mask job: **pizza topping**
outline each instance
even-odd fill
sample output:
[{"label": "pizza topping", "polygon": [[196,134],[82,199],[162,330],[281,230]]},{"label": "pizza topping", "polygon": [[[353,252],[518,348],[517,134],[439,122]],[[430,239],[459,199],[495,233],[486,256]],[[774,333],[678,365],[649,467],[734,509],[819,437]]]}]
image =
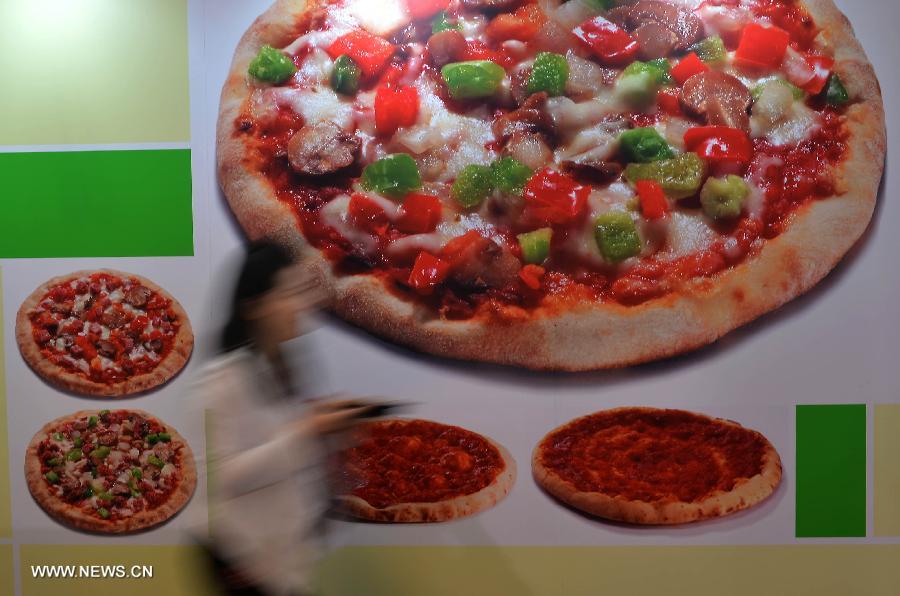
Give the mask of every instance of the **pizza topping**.
[{"label": "pizza topping", "polygon": [[427,43],[427,47],[433,62],[437,67],[442,67],[448,64],[462,60],[465,55],[467,49],[466,38],[456,29],[442,29],[431,36]]},{"label": "pizza topping", "polygon": [[542,443],[541,464],[579,491],[599,492],[612,497],[645,502],[697,502],[721,492],[730,491],[742,482],[762,473],[768,443],[762,435],[730,423],[715,421],[692,413],[669,410],[624,409],[602,412],[578,419],[549,434]]},{"label": "pizza topping", "polygon": [[768,27],[755,23],[751,23],[745,27],[735,57],[736,63],[753,68],[764,68],[775,69],[779,67],[784,59],[791,41],[791,35],[786,31],[778,27]]},{"label": "pizza topping", "polygon": [[403,503],[431,503],[474,494],[490,485],[506,467],[499,450],[482,436],[461,428],[420,420],[394,420],[365,425],[358,434],[356,444],[338,455],[343,484],[347,493],[362,499],[373,507],[380,509]]},{"label": "pizza topping", "polygon": [[260,50],[256,57],[251,61],[249,68],[249,74],[261,81],[274,84],[280,84],[291,78],[297,70],[292,60],[284,53],[268,45],[264,45]]},{"label": "pizza topping", "polygon": [[527,91],[529,95],[544,92],[551,96],[557,96],[564,95],[569,74],[569,65],[564,55],[547,52],[539,52],[536,57],[527,85]]},{"label": "pizza topping", "polygon": [[634,31],[635,37],[639,38],[650,39],[654,34],[660,36],[673,36],[672,50],[684,51],[700,39],[704,29],[702,20],[685,7],[674,3],[652,0],[640,0],[631,6],[624,6],[614,10],[617,21],[622,22],[629,29]]},{"label": "pizza topping", "polygon": [[343,54],[336,59],[334,63],[330,80],[331,87],[338,93],[349,96],[354,96],[359,90],[360,80],[362,73],[360,69],[349,55]]},{"label": "pizza topping", "polygon": [[124,381],[133,376],[152,372],[170,352],[181,324],[169,300],[144,285],[136,278],[123,278],[103,272],[63,281],[51,288],[31,312],[32,336],[44,357],[69,372],[99,383],[111,384]]},{"label": "pizza topping", "polygon": [[552,228],[543,228],[530,232],[521,234],[517,236],[518,241],[522,252],[524,263],[540,265],[548,258],[553,234]]},{"label": "pizza topping", "polygon": [[364,188],[375,191],[386,196],[396,199],[402,199],[405,195],[422,187],[422,182],[416,162],[407,154],[400,153],[388,156],[371,164],[364,170],[361,182]]},{"label": "pizza topping", "polygon": [[849,94],[838,74],[832,74],[829,79],[825,92],[825,100],[828,105],[835,107],[841,107],[847,104],[850,100]]},{"label": "pizza topping", "polygon": [[493,96],[499,89],[506,76],[505,70],[500,66],[488,60],[472,60],[470,61],[448,64],[442,68],[441,73],[451,95],[455,99],[466,100]]},{"label": "pizza topping", "polygon": [[705,117],[708,124],[725,126],[749,130],[749,118],[747,113],[752,101],[751,93],[740,80],[730,75],[715,71],[699,73],[685,81],[682,93],[683,102],[688,112]]},{"label": "pizza topping", "polygon": [[700,198],[704,213],[714,220],[735,220],[741,215],[744,203],[750,193],[750,188],[742,178],[732,175],[722,178],[709,177],[706,182],[701,192]]},{"label": "pizza topping", "polygon": [[724,62],[727,56],[727,51],[724,42],[719,35],[714,35],[698,42],[689,48],[689,51],[697,55],[703,62],[710,63],[720,63]]},{"label": "pizza topping", "polygon": [[612,211],[598,217],[595,221],[595,238],[601,253],[606,260],[613,263],[618,263],[635,256],[641,252],[642,244],[632,217],[627,213],[619,211]]},{"label": "pizza topping", "polygon": [[623,66],[633,61],[637,56],[639,48],[638,42],[624,30],[605,18],[599,16],[581,24],[572,32],[582,42],[601,63],[607,66]]},{"label": "pizza topping", "polygon": [[445,31],[455,30],[456,31],[461,31],[462,27],[456,20],[451,18],[447,11],[443,11],[437,14],[432,22],[432,34],[436,34]]},{"label": "pizza topping", "polygon": [[669,196],[676,199],[681,199],[689,197],[697,193],[703,184],[706,168],[704,161],[696,153],[684,153],[673,158],[644,164],[632,163],[625,169],[624,176],[627,181],[634,184],[642,180],[650,180],[658,183]]},{"label": "pizza topping", "polygon": [[673,158],[674,154],[670,146],[654,127],[650,127],[628,130],[619,137],[620,149],[623,155],[630,163],[648,163]]},{"label": "pizza topping", "polygon": [[384,39],[361,29],[358,29],[340,37],[327,49],[329,55],[336,60],[341,56],[348,55],[360,69],[365,77],[370,79],[377,76],[384,70],[395,51],[396,47]]},{"label": "pizza topping", "polygon": [[61,423],[38,444],[37,452],[43,476],[52,494],[87,515],[115,521],[133,516],[136,511],[155,509],[165,502],[181,481],[182,446],[172,442],[171,431],[157,420],[124,410],[114,411],[105,410],[96,415],[85,416]]}]

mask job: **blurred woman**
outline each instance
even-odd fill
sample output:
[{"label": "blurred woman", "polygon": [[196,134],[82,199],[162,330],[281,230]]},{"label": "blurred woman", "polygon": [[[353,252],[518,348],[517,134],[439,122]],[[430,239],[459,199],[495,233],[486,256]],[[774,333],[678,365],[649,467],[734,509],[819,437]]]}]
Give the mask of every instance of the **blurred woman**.
[{"label": "blurred woman", "polygon": [[258,243],[251,246],[240,271],[231,306],[231,317],[223,336],[222,355],[204,369],[197,389],[199,405],[205,410],[209,469],[209,538],[203,538],[205,527],[198,531],[221,589],[228,594],[262,594],[300,596],[313,593],[312,577],[319,550],[322,519],[329,499],[321,442],[323,436],[345,428],[368,410],[343,403],[309,402],[294,397],[295,371],[285,357],[284,344],[299,336],[320,301],[313,281],[277,244]]}]

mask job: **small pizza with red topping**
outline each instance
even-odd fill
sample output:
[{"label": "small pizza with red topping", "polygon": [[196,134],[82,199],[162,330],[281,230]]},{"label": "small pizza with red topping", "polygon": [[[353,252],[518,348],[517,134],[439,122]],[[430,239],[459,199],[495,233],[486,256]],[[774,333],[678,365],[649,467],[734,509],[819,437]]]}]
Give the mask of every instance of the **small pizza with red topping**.
[{"label": "small pizza with red topping", "polygon": [[99,411],[81,411],[46,424],[33,438],[26,453],[25,472],[29,490],[39,505],[52,517],[75,528],[107,534],[139,531],[164,523],[178,513],[190,500],[196,485],[196,469],[192,452],[186,441],[175,429],[141,410],[103,410]]},{"label": "small pizza with red topping", "polygon": [[425,420],[390,419],[366,423],[354,430],[350,447],[337,454],[337,466],[341,494],[337,499],[341,510],[350,515],[363,519],[382,522],[439,522],[470,515],[492,507],[507,495],[515,480],[516,464],[504,447],[477,433],[458,427]]},{"label": "small pizza with red topping", "polygon": [[22,355],[34,371],[45,380],[64,389],[86,395],[112,397],[126,396],[146,391],[166,383],[180,371],[189,359],[193,346],[192,329],[186,313],[179,303],[162,288],[141,276],[110,270],[77,272],[52,279],[35,290],[22,304],[17,316],[16,337]]},{"label": "small pizza with red topping", "polygon": [[534,449],[532,464],[535,479],[548,493],[574,508],[602,518],[636,524],[657,525],[680,524],[726,515],[755,506],[769,497],[780,484],[782,473],[781,460],[776,450],[763,435],[732,422],[684,411],[646,408],[621,408],[599,412],[574,420],[552,431]]},{"label": "small pizza with red topping", "polygon": [[883,105],[877,78],[846,18],[827,0],[278,0],[242,37],[223,93],[218,130],[218,163],[221,182],[234,213],[250,238],[270,237],[311,256],[339,316],[387,338],[436,355],[544,369],[582,370],[622,366],[669,356],[704,346],[809,290],[835,266],[866,230],[874,210],[886,149]]}]

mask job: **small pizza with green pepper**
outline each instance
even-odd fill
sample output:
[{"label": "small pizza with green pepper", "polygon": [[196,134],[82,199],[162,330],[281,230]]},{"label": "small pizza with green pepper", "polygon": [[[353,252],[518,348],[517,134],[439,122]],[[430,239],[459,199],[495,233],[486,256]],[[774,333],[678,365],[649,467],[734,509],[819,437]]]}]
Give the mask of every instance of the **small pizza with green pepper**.
[{"label": "small pizza with green pepper", "polygon": [[39,287],[24,301],[17,315],[16,338],[23,357],[36,373],[50,383],[74,392],[91,396],[118,397],[144,392],[164,384],[181,371],[187,362],[193,349],[193,333],[187,314],[178,302],[164,290],[146,278],[112,270],[92,270],[72,273],[52,279]]},{"label": "small pizza with green pepper", "polygon": [[75,528],[107,534],[139,531],[164,523],[179,512],[189,501],[196,486],[196,470],[192,451],[182,436],[173,428],[148,413],[138,410],[104,410],[100,411],[81,411],[46,424],[33,438],[26,453],[25,472],[29,490],[39,505],[52,517]]},{"label": "small pizza with green pepper", "polygon": [[311,256],[339,316],[390,339],[436,355],[545,369],[580,370],[620,366],[661,358],[701,347],[807,291],[825,276],[865,232],[873,213],[885,155],[884,109],[876,76],[846,20],[830,0],[383,0],[278,0],[242,38],[223,92],[217,140],[219,175],[229,203],[250,238],[273,238]]}]

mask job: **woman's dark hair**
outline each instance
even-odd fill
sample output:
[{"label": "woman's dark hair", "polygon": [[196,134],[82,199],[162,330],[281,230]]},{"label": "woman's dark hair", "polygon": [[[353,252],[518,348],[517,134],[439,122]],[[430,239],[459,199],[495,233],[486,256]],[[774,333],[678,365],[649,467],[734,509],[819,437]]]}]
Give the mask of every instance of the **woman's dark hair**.
[{"label": "woman's dark hair", "polygon": [[294,263],[289,253],[282,247],[270,241],[258,241],[249,245],[239,275],[231,303],[230,321],[226,325],[222,339],[222,348],[225,353],[253,343],[248,322],[242,313],[245,302],[261,297],[277,285],[277,274]]}]

